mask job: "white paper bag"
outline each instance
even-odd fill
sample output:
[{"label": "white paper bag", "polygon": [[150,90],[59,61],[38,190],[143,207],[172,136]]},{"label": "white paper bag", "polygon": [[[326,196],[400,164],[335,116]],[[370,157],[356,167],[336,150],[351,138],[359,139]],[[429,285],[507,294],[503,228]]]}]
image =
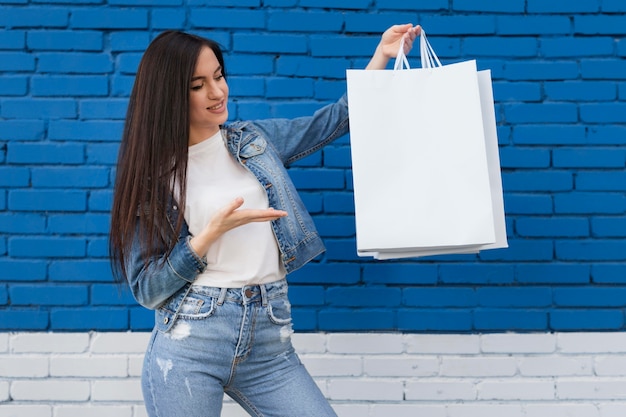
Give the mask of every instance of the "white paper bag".
[{"label": "white paper bag", "polygon": [[[386,259],[397,257],[433,255],[443,253],[472,253],[482,249],[506,246],[502,198],[492,93],[489,106],[485,106],[491,89],[490,74],[479,77],[474,60],[445,66],[432,66],[440,63],[422,31],[421,43],[422,69],[402,69],[402,64],[409,65],[401,47],[394,70],[348,70],[347,74],[356,219],[357,249],[360,255]],[[481,107],[482,90],[486,84],[488,89]],[[484,118],[493,123],[493,130],[485,127]],[[486,128],[491,136],[486,140]]]}]

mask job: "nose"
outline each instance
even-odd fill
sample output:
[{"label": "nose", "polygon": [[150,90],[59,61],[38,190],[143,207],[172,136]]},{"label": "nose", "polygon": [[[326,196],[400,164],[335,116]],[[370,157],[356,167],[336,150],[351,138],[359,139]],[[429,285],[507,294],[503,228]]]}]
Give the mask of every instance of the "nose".
[{"label": "nose", "polygon": [[224,97],[224,93],[217,83],[213,82],[209,84],[209,88],[207,90],[207,97],[212,100],[218,100]]}]

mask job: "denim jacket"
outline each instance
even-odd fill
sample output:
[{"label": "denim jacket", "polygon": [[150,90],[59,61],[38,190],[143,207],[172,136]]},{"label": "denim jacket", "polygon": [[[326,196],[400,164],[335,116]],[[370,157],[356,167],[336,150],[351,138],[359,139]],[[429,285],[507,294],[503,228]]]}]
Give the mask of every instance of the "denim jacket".
[{"label": "denim jacket", "polygon": [[[319,109],[313,116],[290,119],[272,119],[244,122],[236,122],[223,126],[222,135],[230,154],[256,177],[267,193],[270,207],[287,211],[289,215],[270,222],[277,240],[283,264],[288,273],[296,270],[324,251],[324,246],[312,220],[289,177],[285,167],[297,160],[307,156],[349,131],[347,99],[345,94],[339,101]],[[177,243],[168,257],[162,256],[145,265],[141,253],[141,246],[136,232],[127,272],[130,287],[134,297],[142,306],[157,310],[157,324],[165,325],[165,330],[171,326],[178,310],[197,275],[207,267],[206,261],[195,253],[189,243],[191,237],[187,224],[183,224]],[[173,200],[167,206],[170,227],[178,215],[179,208]]]}]

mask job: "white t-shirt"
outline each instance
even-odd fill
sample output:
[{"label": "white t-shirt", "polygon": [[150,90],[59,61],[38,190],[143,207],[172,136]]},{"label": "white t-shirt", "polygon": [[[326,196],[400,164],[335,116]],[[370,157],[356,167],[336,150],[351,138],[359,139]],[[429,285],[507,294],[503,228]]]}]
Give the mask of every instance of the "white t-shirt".
[{"label": "white t-shirt", "polygon": [[[184,216],[192,235],[198,234],[208,223],[214,213],[238,197],[243,197],[244,201],[242,208],[268,208],[268,199],[265,191],[254,175],[238,163],[229,153],[220,132],[210,138],[189,147],[187,175],[186,204]],[[212,244],[206,254],[208,265],[205,271],[198,276],[194,284],[226,288],[239,288],[245,285],[250,285],[273,282],[284,278],[285,271],[280,258],[277,244],[270,222],[253,222],[228,231]]]}]

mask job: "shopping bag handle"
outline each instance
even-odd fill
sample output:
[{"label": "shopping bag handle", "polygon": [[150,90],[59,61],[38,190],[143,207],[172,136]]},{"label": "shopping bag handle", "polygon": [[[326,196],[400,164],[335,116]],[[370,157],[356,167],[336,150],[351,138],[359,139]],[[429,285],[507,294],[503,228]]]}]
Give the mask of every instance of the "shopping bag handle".
[{"label": "shopping bag handle", "polygon": [[[441,62],[427,39],[425,32],[422,27],[420,34],[420,48],[421,68],[433,68],[442,66]],[[394,70],[410,69],[409,63],[404,51],[404,38],[402,38],[401,44],[394,65]]]}]

